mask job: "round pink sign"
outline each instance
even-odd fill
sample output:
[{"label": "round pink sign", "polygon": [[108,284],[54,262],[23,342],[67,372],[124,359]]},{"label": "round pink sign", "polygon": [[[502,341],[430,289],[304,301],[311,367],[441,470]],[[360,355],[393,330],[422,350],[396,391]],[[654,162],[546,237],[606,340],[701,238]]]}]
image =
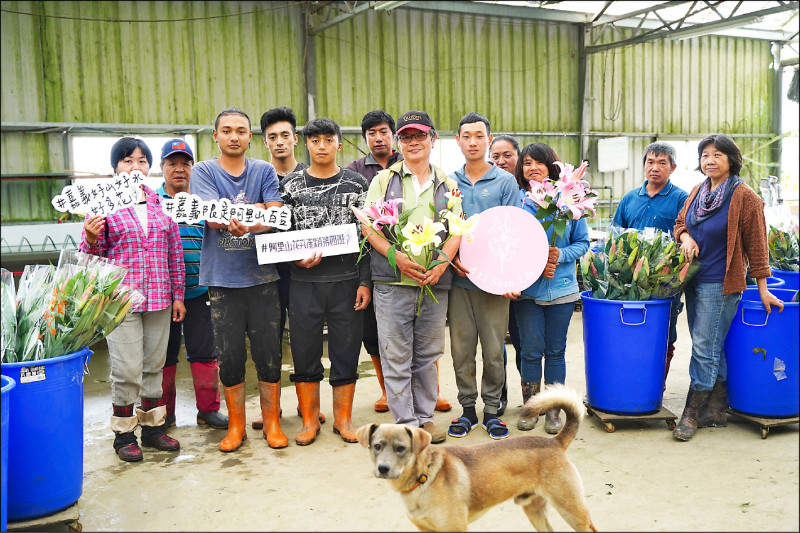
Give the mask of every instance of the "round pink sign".
[{"label": "round pink sign", "polygon": [[549,245],[547,236],[540,222],[530,213],[518,207],[497,206],[480,213],[477,227],[472,236],[472,241],[462,238],[460,246],[461,263],[469,270],[468,278],[480,289],[493,294],[503,294],[507,292],[518,292],[527,288],[539,278],[547,262]]}]

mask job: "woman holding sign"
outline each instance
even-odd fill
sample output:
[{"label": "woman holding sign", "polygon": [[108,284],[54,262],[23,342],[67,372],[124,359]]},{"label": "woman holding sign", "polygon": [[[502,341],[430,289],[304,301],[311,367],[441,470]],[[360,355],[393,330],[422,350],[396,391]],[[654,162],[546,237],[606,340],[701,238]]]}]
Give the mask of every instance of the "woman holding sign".
[{"label": "woman holding sign", "polygon": [[[165,451],[179,450],[179,442],[166,435],[166,408],[162,401],[162,374],[170,328],[170,318],[178,323],[184,319],[184,262],[178,225],[162,211],[160,196],[142,183],[137,203],[130,207],[122,208],[106,216],[93,216],[86,219],[79,249],[84,252],[112,259],[129,270],[123,282],[144,295],[145,301],[126,316],[124,320],[107,338],[110,361],[110,375],[113,410],[111,427],[115,434],[114,449],[123,461],[141,461],[143,456],[134,431],[140,424],[142,445]],[[111,164],[115,174],[138,172],[148,175],[152,161],[152,153],[141,138],[123,137],[111,149]],[[141,396],[141,406],[134,411],[134,402]]]},{"label": "woman holding sign", "polygon": [[[579,294],[575,262],[588,251],[590,243],[587,222],[583,219],[568,221],[564,232],[549,249],[548,262],[540,278],[521,293],[509,293],[505,296],[516,299],[512,303],[519,330],[521,349],[521,381],[523,402],[541,391],[542,359],[544,358],[544,377],[545,385],[564,383],[566,374],[565,354],[568,328]],[[537,208],[526,196],[532,181],[559,180],[559,170],[555,163],[560,159],[551,147],[543,143],[534,143],[525,147],[520,154],[515,171],[515,175],[519,186],[523,209],[535,215]],[[557,408],[546,412],[545,432],[556,435],[563,425]],[[530,419],[519,419],[517,428],[524,431],[533,429],[538,420],[538,416]],[[548,239],[552,243],[552,224],[546,231]]]}]

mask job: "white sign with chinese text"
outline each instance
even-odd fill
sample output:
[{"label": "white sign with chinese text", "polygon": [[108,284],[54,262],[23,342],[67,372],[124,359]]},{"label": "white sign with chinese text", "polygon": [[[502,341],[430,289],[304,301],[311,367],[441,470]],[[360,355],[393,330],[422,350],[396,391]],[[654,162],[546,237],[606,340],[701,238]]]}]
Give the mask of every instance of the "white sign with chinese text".
[{"label": "white sign with chinese text", "polygon": [[231,218],[235,218],[241,223],[246,226],[261,224],[284,230],[291,228],[291,210],[287,207],[271,207],[264,209],[251,204],[234,204],[227,198],[205,201],[196,195],[183,192],[179,192],[172,198],[162,198],[162,210],[176,222],[196,223],[201,220],[229,225]]},{"label": "white sign with chinese text", "polygon": [[57,211],[85,214],[89,216],[108,215],[120,209],[132,206],[138,202],[140,193],[140,184],[144,182],[145,176],[139,171],[134,171],[130,175],[124,172],[109,179],[81,180],[85,183],[64,186],[60,195],[56,195],[50,202]]},{"label": "white sign with chinese text", "polygon": [[358,253],[360,248],[355,224],[343,224],[311,229],[255,235],[255,241],[259,264],[265,264],[306,259],[316,252],[321,252],[323,256],[341,255],[347,253]]}]

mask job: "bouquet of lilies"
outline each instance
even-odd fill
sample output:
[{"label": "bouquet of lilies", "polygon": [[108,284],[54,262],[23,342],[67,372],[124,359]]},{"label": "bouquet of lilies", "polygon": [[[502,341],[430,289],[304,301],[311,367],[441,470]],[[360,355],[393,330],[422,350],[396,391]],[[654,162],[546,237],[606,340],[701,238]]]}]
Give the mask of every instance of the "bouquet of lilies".
[{"label": "bouquet of lilies", "polygon": [[2,312],[0,318],[0,356],[4,361],[7,356],[13,357],[15,351],[16,341],[16,294],[13,276],[11,272],[3,268],[0,271],[0,300],[2,303]]},{"label": "bouquet of lilies", "polygon": [[[72,250],[63,250],[58,267],[35,265],[27,265],[20,281],[20,289],[17,295],[16,316],[16,344],[14,352],[3,352],[3,362],[24,362],[60,356],[91,345],[105,337],[119,325],[130,310],[143,302],[144,296],[122,283],[128,270],[106,259]],[[3,304],[3,324],[10,312]]]},{"label": "bouquet of lilies", "polygon": [[796,272],[800,271],[800,237],[796,224],[792,231],[783,231],[770,224],[768,233],[769,255],[770,266],[775,269]]},{"label": "bouquet of lilies", "polygon": [[[26,265],[19,282],[19,286],[16,296],[16,305],[14,311],[3,303],[2,313],[8,317],[15,313],[16,317],[16,339],[14,351],[10,352],[4,352],[2,362],[24,362],[40,359],[43,351],[42,337],[41,332],[44,314],[49,304],[50,290],[54,269],[53,265]],[[3,318],[4,322],[10,318]]]},{"label": "bouquet of lilies", "polygon": [[[400,204],[404,201],[398,199],[386,201],[382,198],[372,205],[362,210],[352,207],[354,213],[358,220],[369,227],[372,232],[390,243],[387,254],[387,260],[397,275],[396,254],[399,249],[418,257],[422,257],[422,265],[428,270],[442,263],[451,261],[441,248],[452,236],[468,236],[477,228],[478,214],[468,218],[462,213],[457,215],[451,210],[461,202],[461,192],[455,188],[446,194],[449,205],[439,213],[439,218],[448,223],[436,222],[426,216],[422,224],[414,225],[408,224],[408,219],[413,210],[401,211]],[[430,285],[425,285],[420,288],[416,315],[420,314],[423,294],[427,293],[438,305]],[[360,260],[369,235],[362,238]],[[441,231],[447,233],[443,241],[440,235]],[[445,257],[440,260],[437,256]]]},{"label": "bouquet of lilies", "polygon": [[72,352],[95,343],[109,334],[120,324],[131,308],[135,307],[144,299],[138,291],[132,290],[122,283],[128,270],[104,258],[72,250],[64,250],[54,275],[49,306],[45,314],[45,326],[43,334],[45,353],[50,357]]},{"label": "bouquet of lilies", "polygon": [[700,264],[696,258],[689,260],[674,240],[667,234],[653,228],[647,228],[639,233],[635,228],[622,231],[617,227],[612,227],[603,252],[588,251],[580,261],[585,288],[592,291],[592,298],[615,300],[649,300],[673,298],[688,282],[700,268]]},{"label": "bouquet of lilies", "polygon": [[535,215],[542,222],[542,226],[546,231],[552,224],[553,228],[550,246],[554,246],[557,238],[564,234],[568,220],[577,220],[590,216],[594,217],[595,213],[594,204],[597,199],[597,194],[591,190],[589,183],[582,179],[588,166],[588,162],[584,162],[576,169],[557,160],[555,163],[561,170],[558,180],[554,182],[548,178],[540,182],[533,180],[529,181],[531,190],[526,193],[526,201],[532,202],[538,209]]}]

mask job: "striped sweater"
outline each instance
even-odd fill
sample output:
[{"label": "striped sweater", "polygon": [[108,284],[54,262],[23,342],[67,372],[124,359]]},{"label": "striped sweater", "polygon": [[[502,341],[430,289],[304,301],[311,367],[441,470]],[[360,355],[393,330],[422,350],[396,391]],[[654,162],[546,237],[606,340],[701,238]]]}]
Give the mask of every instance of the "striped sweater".
[{"label": "striped sweater", "polygon": [[[185,289],[186,287],[185,299],[190,299],[198,297],[207,292],[207,287],[199,286],[199,270],[204,227],[204,221],[200,221],[192,224],[181,222],[178,224],[183,248],[183,255],[185,267]],[[167,198],[172,198],[165,190],[163,183],[156,192],[161,196]]]}]

